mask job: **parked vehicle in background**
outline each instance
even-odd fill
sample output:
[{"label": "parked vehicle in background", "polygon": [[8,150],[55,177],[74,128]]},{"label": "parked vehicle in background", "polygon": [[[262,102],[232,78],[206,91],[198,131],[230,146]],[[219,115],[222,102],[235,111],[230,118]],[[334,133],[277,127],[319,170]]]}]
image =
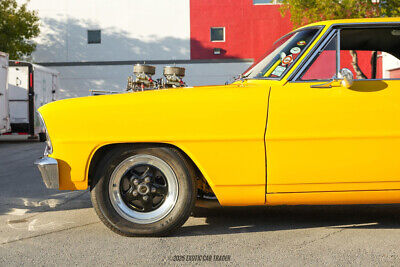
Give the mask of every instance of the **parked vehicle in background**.
[{"label": "parked vehicle in background", "polygon": [[8,104],[8,84],[7,80],[8,70],[8,54],[1,52],[0,53],[0,134],[10,131],[9,109]]},{"label": "parked vehicle in background", "polygon": [[9,61],[9,68],[8,80],[9,84],[9,102],[10,116],[11,132],[13,133],[29,135],[29,138],[38,138],[42,141],[46,140],[40,124],[38,117],[37,109],[47,103],[54,101],[59,87],[59,72],[49,68],[27,62],[15,61]]}]

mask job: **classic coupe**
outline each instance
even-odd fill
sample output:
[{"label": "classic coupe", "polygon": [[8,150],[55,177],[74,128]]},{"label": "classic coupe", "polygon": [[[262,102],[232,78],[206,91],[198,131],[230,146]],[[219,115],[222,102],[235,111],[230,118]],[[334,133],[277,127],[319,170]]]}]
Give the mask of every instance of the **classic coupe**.
[{"label": "classic coupe", "polygon": [[180,227],[188,218],[198,198],[215,197],[222,206],[279,205],[371,204],[400,203],[400,161],[397,154],[400,149],[400,81],[394,72],[383,66],[396,65],[400,57],[400,18],[381,18],[329,21],[311,24],[281,37],[263,57],[230,84],[218,86],[187,87],[86,97],[57,101],[39,108],[47,136],[45,155],[36,162],[47,187],[65,190],[83,190],[90,188],[93,207],[103,223],[116,233],[127,236],[163,236]]}]

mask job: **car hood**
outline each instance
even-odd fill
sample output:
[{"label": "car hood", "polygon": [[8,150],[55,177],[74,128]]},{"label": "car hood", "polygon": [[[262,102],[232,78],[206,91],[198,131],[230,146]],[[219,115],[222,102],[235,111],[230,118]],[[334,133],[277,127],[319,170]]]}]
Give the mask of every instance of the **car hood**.
[{"label": "car hood", "polygon": [[[157,90],[118,94],[85,97],[62,100],[50,103],[41,107],[39,111],[43,117],[51,139],[55,137],[61,140],[93,140],[114,142],[135,140],[136,141],[164,141],[172,139],[198,138],[207,131],[208,138],[219,138],[226,135],[226,131],[239,120],[248,120],[247,116],[249,112],[260,114],[260,128],[264,126],[268,91],[270,87],[244,82],[239,82],[230,85],[193,87]],[[241,130],[241,135],[247,135],[246,130]],[[260,133],[264,132],[263,128]],[[231,136],[235,135],[234,131]]]}]

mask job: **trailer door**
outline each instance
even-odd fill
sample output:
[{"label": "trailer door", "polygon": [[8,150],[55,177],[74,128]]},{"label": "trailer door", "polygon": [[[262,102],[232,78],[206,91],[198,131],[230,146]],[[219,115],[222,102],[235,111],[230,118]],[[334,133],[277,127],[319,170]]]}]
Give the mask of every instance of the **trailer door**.
[{"label": "trailer door", "polygon": [[8,62],[8,55],[4,53],[0,53],[0,134],[10,131],[9,113],[8,100],[8,86],[7,82]]},{"label": "trailer door", "polygon": [[46,71],[46,68],[34,65],[34,104],[34,129],[35,135],[41,131],[41,126],[38,117],[37,109],[46,104],[53,101],[53,93],[52,95],[53,87],[53,73]]},{"label": "trailer door", "polygon": [[29,124],[29,100],[28,96],[29,82],[29,70],[28,66],[13,66],[9,68],[9,98],[10,116],[11,124]]}]

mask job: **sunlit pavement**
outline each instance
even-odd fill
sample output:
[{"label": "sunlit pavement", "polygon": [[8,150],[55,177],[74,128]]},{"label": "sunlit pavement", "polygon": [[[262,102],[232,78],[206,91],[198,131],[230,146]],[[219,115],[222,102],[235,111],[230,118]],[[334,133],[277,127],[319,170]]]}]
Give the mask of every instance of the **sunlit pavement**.
[{"label": "sunlit pavement", "polygon": [[281,207],[264,207],[197,209],[193,217],[172,237],[160,238],[129,238],[119,236],[110,231],[101,223],[92,209],[88,191],[67,191],[49,190],[44,187],[39,173],[33,163],[35,159],[41,156],[44,146],[41,142],[0,142],[0,266],[9,265],[52,265],[145,264],[159,265],[164,264],[198,264],[271,265],[373,265],[387,266],[400,264],[400,205],[377,206]]}]

